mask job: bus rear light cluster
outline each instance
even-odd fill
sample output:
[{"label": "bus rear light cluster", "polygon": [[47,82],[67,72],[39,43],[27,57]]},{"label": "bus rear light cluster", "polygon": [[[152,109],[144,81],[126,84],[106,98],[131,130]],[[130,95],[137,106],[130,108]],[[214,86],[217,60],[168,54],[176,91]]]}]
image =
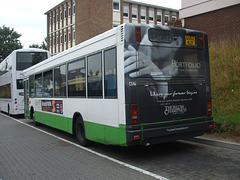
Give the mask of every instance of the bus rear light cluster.
[{"label": "bus rear light cluster", "polygon": [[17,104],[17,98],[15,98],[14,101],[15,104]]},{"label": "bus rear light cluster", "polygon": [[141,28],[139,27],[137,27],[135,28],[136,32],[136,40],[137,42],[141,42]]},{"label": "bus rear light cluster", "polygon": [[208,101],[207,107],[207,111],[209,116],[212,115],[212,103],[210,98]]},{"label": "bus rear light cluster", "polygon": [[200,34],[199,40],[200,42],[200,47],[203,47],[204,45],[203,34]]},{"label": "bus rear light cluster", "polygon": [[138,124],[138,106],[136,104],[132,104],[131,107],[131,124]]},{"label": "bus rear light cluster", "polygon": [[139,135],[135,135],[134,138],[134,140],[139,140],[140,138],[140,136]]}]

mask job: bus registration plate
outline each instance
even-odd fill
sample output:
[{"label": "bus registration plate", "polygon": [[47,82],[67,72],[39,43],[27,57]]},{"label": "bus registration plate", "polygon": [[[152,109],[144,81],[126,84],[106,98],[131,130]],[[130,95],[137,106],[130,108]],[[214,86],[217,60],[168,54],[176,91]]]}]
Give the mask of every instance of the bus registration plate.
[{"label": "bus registration plate", "polygon": [[195,46],[195,36],[185,35],[185,41],[186,45],[193,46]]}]

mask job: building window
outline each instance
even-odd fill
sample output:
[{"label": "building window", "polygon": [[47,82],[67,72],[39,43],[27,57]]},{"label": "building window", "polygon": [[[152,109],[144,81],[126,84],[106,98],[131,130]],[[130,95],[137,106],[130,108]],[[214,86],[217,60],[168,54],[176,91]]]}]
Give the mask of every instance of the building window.
[{"label": "building window", "polygon": [[66,8],[67,7],[64,7],[64,17],[65,19],[67,15]]},{"label": "building window", "polygon": [[172,16],[172,20],[175,21],[176,21],[176,15],[174,13]]},{"label": "building window", "polygon": [[55,13],[53,13],[53,25],[55,22]]},{"label": "building window", "polygon": [[120,8],[120,0],[113,0],[113,10],[118,10],[119,12]]},{"label": "building window", "polygon": [[49,21],[51,27],[52,24],[52,19],[50,14]]},{"label": "building window", "polygon": [[60,20],[62,20],[62,7],[60,10]]},{"label": "building window", "polygon": [[168,23],[169,19],[169,13],[165,13],[165,23]]},{"label": "building window", "polygon": [[66,31],[64,31],[64,43],[66,43],[67,39]]},{"label": "building window", "polygon": [[136,6],[132,6],[132,18],[137,19],[138,17],[138,8]]},{"label": "building window", "polygon": [[51,35],[49,38],[49,42],[50,46],[52,46],[51,42],[52,43]]},{"label": "building window", "polygon": [[69,30],[68,33],[68,41],[71,42],[71,30]]},{"label": "building window", "polygon": [[141,8],[141,20],[146,20],[146,8]]},{"label": "building window", "polygon": [[153,22],[154,20],[154,11],[155,10],[151,9],[149,11],[149,21]]},{"label": "building window", "polygon": [[55,46],[55,36],[53,36],[53,46]]},{"label": "building window", "polygon": [[71,4],[68,4],[68,15],[70,18],[71,14]]},{"label": "building window", "polygon": [[75,39],[75,28],[73,28],[73,42]]},{"label": "building window", "polygon": [[163,12],[159,11],[157,13],[157,22],[162,22],[162,13]]},{"label": "building window", "polygon": [[75,13],[75,2],[73,2],[73,16]]},{"label": "building window", "polygon": [[59,20],[59,17],[58,10],[56,12],[56,22],[60,21]]},{"label": "building window", "polygon": [[58,34],[57,32],[56,44],[57,46],[58,44]]},{"label": "building window", "polygon": [[129,17],[129,6],[128,5],[124,5],[123,10],[123,16],[125,17]]},{"label": "building window", "polygon": [[60,32],[60,44],[62,44],[62,32]]}]

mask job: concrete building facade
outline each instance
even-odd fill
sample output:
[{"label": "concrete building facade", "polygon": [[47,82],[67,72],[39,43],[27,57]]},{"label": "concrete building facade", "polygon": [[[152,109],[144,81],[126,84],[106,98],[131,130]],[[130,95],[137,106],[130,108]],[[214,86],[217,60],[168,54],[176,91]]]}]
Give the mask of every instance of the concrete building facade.
[{"label": "concrete building facade", "polygon": [[131,0],[70,0],[65,0],[45,13],[47,16],[47,41],[48,49],[51,53],[53,55],[70,48],[86,40],[121,24],[126,22],[139,23],[151,24],[160,25],[167,25],[168,21],[177,20],[179,19],[179,11],[175,9],[168,8],[140,2]]},{"label": "concrete building facade", "polygon": [[183,26],[190,29],[194,29],[204,31],[208,33],[210,41],[217,41],[225,39],[230,39],[234,38],[239,35],[240,31],[240,1],[238,0],[199,0],[182,0],[182,7],[180,10],[179,15],[183,22]]}]

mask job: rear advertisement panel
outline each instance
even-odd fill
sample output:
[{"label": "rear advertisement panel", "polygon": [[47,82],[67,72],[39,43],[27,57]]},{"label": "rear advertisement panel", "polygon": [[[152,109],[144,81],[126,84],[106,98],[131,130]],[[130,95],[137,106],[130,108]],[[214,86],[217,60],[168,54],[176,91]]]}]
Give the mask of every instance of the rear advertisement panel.
[{"label": "rear advertisement panel", "polygon": [[[200,117],[206,115],[206,96],[204,86],[189,84],[182,85],[176,84],[169,84],[165,87],[156,85],[152,86],[138,86],[139,99],[138,98],[139,108],[139,116],[142,123],[160,122],[167,121],[185,119],[189,118]],[[169,90],[164,92],[160,90],[164,88]]]},{"label": "rear advertisement panel", "polygon": [[139,116],[140,123],[150,123],[188,119],[199,117],[206,116],[206,89],[206,63],[203,58],[204,50],[200,45],[199,40],[199,33],[197,33],[193,36],[186,35],[186,31],[183,29],[177,29],[166,27],[159,27],[150,26],[146,27],[141,27],[141,34],[141,38],[138,38],[139,42],[136,42],[135,33],[140,30],[133,27],[126,29],[126,31],[133,31],[131,36],[125,38],[125,51],[124,56],[125,60],[124,64],[125,66],[126,104],[138,104]]}]

